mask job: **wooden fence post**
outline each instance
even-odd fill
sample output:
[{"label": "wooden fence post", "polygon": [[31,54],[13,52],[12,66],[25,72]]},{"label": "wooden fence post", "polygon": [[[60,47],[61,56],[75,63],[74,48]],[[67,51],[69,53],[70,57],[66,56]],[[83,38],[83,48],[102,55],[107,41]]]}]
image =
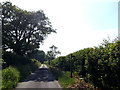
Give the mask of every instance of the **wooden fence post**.
[{"label": "wooden fence post", "polygon": [[70,69],[71,75],[70,75],[72,79],[73,76],[72,75],[74,67],[74,60],[71,59],[76,56],[73,56],[71,53],[70,55]]},{"label": "wooden fence post", "polygon": [[60,58],[58,58],[59,60],[59,70],[60,68]]}]

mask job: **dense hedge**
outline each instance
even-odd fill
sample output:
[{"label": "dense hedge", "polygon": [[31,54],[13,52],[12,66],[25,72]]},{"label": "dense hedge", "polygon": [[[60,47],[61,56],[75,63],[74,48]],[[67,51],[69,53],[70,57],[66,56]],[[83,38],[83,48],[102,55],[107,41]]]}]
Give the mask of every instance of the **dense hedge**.
[{"label": "dense hedge", "polygon": [[[70,54],[66,56],[62,57],[59,57],[51,61],[51,65],[59,68],[63,70],[71,71],[70,70],[70,66],[72,66],[71,70],[72,69],[75,73],[76,72],[85,79],[85,80],[90,82],[94,84],[96,87],[101,88],[120,88],[120,43],[117,41],[111,43],[106,40],[105,39],[103,44],[97,47],[90,48],[86,48]],[[74,56],[71,61],[71,54]]]},{"label": "dense hedge", "polygon": [[30,74],[34,71],[39,67],[41,66],[41,64],[38,60],[32,59],[31,58],[30,62],[24,65],[19,64],[18,66],[18,63],[15,67],[15,64],[13,68],[13,66],[10,66],[2,70],[2,88],[3,90],[6,89],[10,89],[14,88],[17,84],[18,82],[23,80]]}]

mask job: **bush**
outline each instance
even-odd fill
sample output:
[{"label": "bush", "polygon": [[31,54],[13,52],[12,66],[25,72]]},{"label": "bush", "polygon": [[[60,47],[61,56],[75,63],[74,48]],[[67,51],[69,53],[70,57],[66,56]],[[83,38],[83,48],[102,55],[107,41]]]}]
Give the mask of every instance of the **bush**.
[{"label": "bush", "polygon": [[2,89],[10,89],[14,88],[17,84],[18,82],[23,80],[30,74],[34,71],[39,67],[40,67],[41,63],[38,61],[34,59],[33,59],[29,61],[31,62],[30,63],[23,65],[20,64],[14,67],[10,66],[2,70]]},{"label": "bush", "polygon": [[30,63],[23,65],[18,65],[16,66],[17,68],[20,72],[20,81],[24,80],[27,76],[37,69],[41,66],[41,64],[38,60],[34,59],[32,59],[31,58]]},{"label": "bush", "polygon": [[5,87],[6,89],[15,87],[18,82],[20,78],[20,76],[19,71],[15,68],[11,66],[7,67],[9,68],[3,69],[2,74],[2,86],[3,90]]},{"label": "bush", "polygon": [[86,48],[73,53],[71,54],[76,57],[72,58],[71,58],[70,54],[64,57],[59,57],[55,59],[52,60],[51,63],[52,66],[59,67],[60,69],[70,71],[70,65],[73,72],[77,72],[80,76],[84,78],[86,82],[90,82],[90,83],[94,84],[94,86],[102,89],[109,88],[120,88],[120,43],[116,41],[111,43],[109,41],[105,40],[104,39],[104,43],[101,43],[103,44],[97,47],[90,48]]},{"label": "bush", "polygon": [[[2,57],[6,63],[7,67],[9,66],[10,65],[15,66],[21,64],[21,65],[29,63],[29,59],[19,55],[13,54],[15,53],[8,52],[4,52]],[[5,68],[6,68],[6,67],[2,67]]]}]

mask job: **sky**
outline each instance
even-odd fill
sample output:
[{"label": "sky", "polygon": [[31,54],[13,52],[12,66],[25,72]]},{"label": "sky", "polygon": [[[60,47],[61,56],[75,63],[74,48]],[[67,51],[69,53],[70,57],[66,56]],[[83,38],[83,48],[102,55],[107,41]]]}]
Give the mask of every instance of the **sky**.
[{"label": "sky", "polygon": [[0,2],[6,1],[10,1],[15,5],[22,9],[26,10],[31,11],[43,10],[46,15],[50,20],[54,29],[57,29],[57,34],[54,33],[48,36],[44,42],[44,43],[40,45],[40,50],[42,50],[46,52],[50,50],[49,47],[53,45],[57,46],[59,51],[61,52],[61,55],[59,56],[64,56],[70,53],[89,47],[97,46],[101,44],[103,41],[103,39],[108,39],[108,35],[109,36],[111,40],[112,40],[118,36],[118,1],[120,0],[0,0]]}]

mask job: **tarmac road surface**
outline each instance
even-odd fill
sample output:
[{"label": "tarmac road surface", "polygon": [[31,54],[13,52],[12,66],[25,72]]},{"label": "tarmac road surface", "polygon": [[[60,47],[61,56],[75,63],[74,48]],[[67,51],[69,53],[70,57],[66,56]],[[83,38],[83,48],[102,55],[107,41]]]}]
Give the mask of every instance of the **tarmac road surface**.
[{"label": "tarmac road surface", "polygon": [[29,88],[27,89],[32,88],[61,88],[62,90],[62,88],[58,82],[49,70],[46,65],[42,64],[40,68],[26,78],[24,81],[17,84],[16,90],[19,88],[27,88],[25,89]]}]

